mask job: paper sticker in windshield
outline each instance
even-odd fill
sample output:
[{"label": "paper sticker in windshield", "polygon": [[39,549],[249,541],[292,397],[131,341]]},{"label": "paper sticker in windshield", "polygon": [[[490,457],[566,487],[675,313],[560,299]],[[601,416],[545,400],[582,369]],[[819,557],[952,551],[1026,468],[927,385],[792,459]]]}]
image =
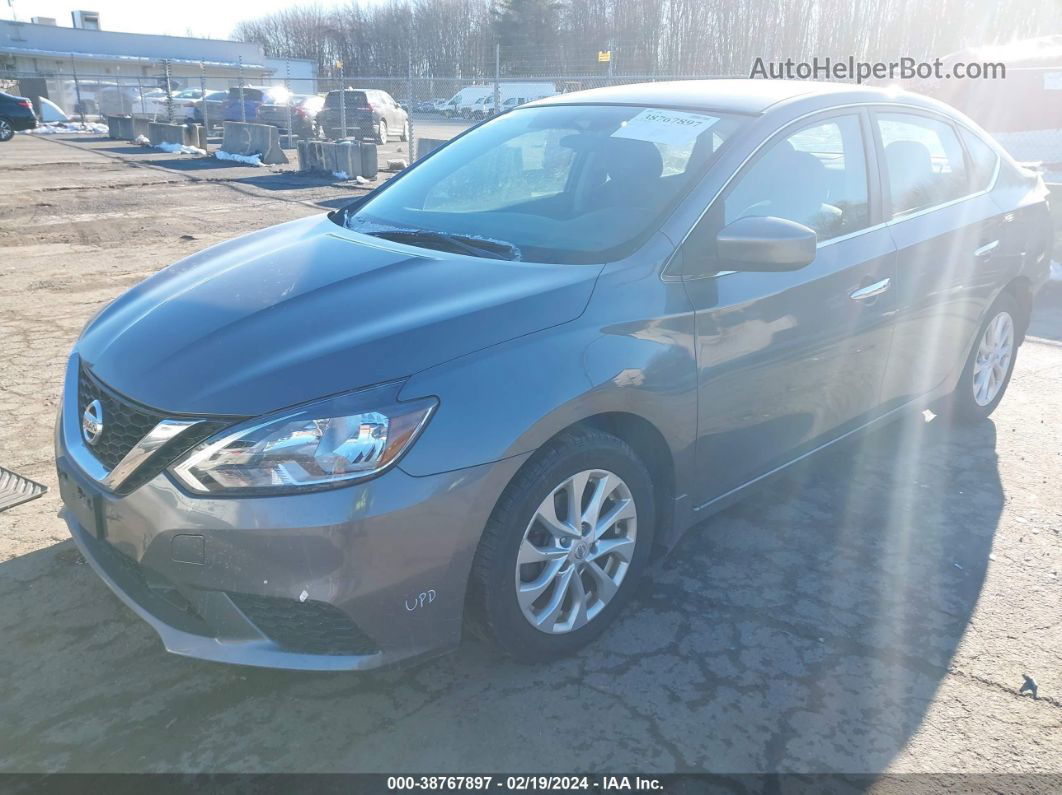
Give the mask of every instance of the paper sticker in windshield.
[{"label": "paper sticker in windshield", "polygon": [[703,132],[719,121],[718,117],[694,113],[657,109],[647,109],[630,119],[613,133],[611,137],[641,140],[659,144],[682,146],[690,144]]}]

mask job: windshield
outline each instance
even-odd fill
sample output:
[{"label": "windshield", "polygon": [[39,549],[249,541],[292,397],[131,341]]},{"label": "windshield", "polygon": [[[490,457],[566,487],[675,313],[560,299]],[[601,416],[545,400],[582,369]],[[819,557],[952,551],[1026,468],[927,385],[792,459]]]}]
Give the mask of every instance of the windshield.
[{"label": "windshield", "polygon": [[745,123],[741,116],[624,106],[555,106],[517,109],[477,127],[365,201],[333,215],[334,220],[357,232],[385,236],[396,231],[428,233],[408,239],[429,247],[433,234],[493,243],[483,251],[509,251],[507,258],[556,263],[602,262],[624,256],[641,243],[712,162],[723,142]]}]

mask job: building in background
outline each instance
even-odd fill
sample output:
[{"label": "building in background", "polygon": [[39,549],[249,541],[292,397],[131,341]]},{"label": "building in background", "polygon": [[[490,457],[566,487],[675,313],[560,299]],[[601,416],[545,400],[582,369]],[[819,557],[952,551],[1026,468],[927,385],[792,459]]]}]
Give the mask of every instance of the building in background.
[{"label": "building in background", "polygon": [[942,58],[945,69],[950,71],[955,63],[1003,63],[1007,69],[1004,79],[949,79],[927,80],[911,87],[940,99],[961,110],[992,134],[1017,160],[1039,162],[1052,179],[1062,182],[1062,35],[1053,35],[996,45],[970,48]]},{"label": "building in background", "polygon": [[312,61],[267,59],[259,43],[117,32],[101,30],[99,14],[88,11],[76,11],[71,14],[75,27],[60,27],[51,19],[36,17],[34,22],[0,20],[0,77],[18,81],[18,93],[32,98],[47,97],[69,113],[77,112],[78,93],[85,111],[91,114],[99,109],[96,97],[105,92],[130,95],[164,86],[167,61],[173,89],[199,87],[204,80],[207,89],[223,89],[239,85],[283,84],[286,78],[293,80],[292,90],[302,94],[315,91],[316,66]]}]

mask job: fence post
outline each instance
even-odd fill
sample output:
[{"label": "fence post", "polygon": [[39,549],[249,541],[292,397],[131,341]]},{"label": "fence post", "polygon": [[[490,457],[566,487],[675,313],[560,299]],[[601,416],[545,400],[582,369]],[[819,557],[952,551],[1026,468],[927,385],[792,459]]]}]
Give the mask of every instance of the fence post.
[{"label": "fence post", "polygon": [[240,114],[241,121],[246,123],[246,108],[244,94],[243,62],[242,55],[238,55],[238,64],[239,80],[238,84],[239,88]]},{"label": "fence post", "polygon": [[495,48],[495,75],[493,97],[493,113],[490,115],[497,115],[500,111],[501,98],[500,97],[500,43],[496,43]]},{"label": "fence post", "polygon": [[163,60],[165,82],[166,100],[167,123],[173,124],[174,120],[170,62],[169,58]]},{"label": "fence post", "polygon": [[287,129],[288,149],[292,148],[293,142],[292,97],[290,87],[290,63],[289,59],[285,59],[285,86],[287,93]]},{"label": "fence post", "polygon": [[200,65],[200,79],[202,95],[200,99],[200,106],[203,126],[205,131],[204,138],[204,142],[208,141],[210,130],[206,97],[207,93],[205,75],[205,64],[201,60]]},{"label": "fence post", "polygon": [[347,124],[346,111],[345,94],[346,90],[345,83],[345,79],[341,73],[340,80],[340,111],[341,139],[345,139],[347,136]]},{"label": "fence post", "polygon": [[408,58],[407,73],[407,90],[408,100],[407,123],[408,137],[407,144],[409,163],[412,164],[416,156],[416,149],[413,118],[414,106],[415,102],[412,63],[412,48],[411,46]]},{"label": "fence post", "polygon": [[85,116],[84,107],[80,92],[80,87],[76,69],[76,63],[74,59],[73,53],[71,53],[71,63],[75,88],[76,101],[80,114],[82,124],[85,125]]}]

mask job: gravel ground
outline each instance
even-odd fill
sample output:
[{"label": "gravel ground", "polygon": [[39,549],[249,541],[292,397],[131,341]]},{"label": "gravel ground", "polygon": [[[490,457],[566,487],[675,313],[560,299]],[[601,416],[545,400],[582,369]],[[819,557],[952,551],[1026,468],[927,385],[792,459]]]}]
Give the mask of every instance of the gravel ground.
[{"label": "gravel ground", "polygon": [[[0,195],[0,464],[50,485],[48,495],[0,514],[0,771],[415,771],[552,770],[1062,773],[1062,289],[1044,293],[1007,397],[991,422],[960,431],[916,418],[827,454],[690,532],[620,621],[601,641],[573,659],[547,666],[517,666],[472,639],[456,653],[407,669],[360,675],[291,674],[206,664],[165,654],[152,631],[118,602],[80,559],[61,522],[51,454],[51,433],[65,355],[86,320],[118,293],[166,263],[231,236],[334,206],[352,190],[257,169],[188,169],[157,156],[116,151],[114,142],[67,143],[22,136],[3,146],[3,191]],[[1017,694],[1025,672],[1039,681],[1039,699]]]}]

